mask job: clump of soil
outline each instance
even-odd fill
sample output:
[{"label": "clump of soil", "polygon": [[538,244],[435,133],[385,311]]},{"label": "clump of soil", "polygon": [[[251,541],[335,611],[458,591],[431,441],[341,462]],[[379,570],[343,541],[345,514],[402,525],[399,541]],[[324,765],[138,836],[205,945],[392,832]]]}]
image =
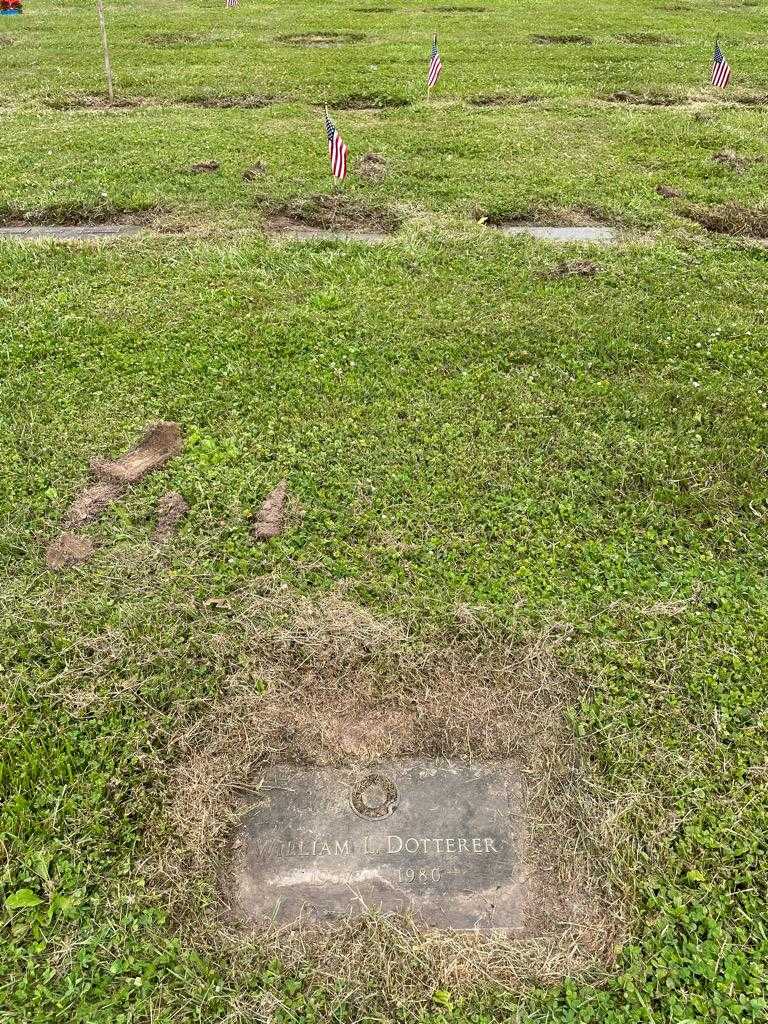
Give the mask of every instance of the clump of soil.
[{"label": "clump of soil", "polygon": [[663,184],[659,184],[656,189],[657,194],[667,199],[681,198],[683,194],[678,188]]},{"label": "clump of soil", "polygon": [[64,532],[48,546],[45,557],[48,568],[57,570],[87,561],[94,554],[94,546],[90,538],[79,536],[70,532]]},{"label": "clump of soil", "polygon": [[716,153],[711,157],[713,161],[727,167],[737,173],[743,173],[750,165],[765,162],[766,157],[749,157],[740,155],[733,150],[726,149]]},{"label": "clump of soil", "polygon": [[218,96],[201,95],[182,98],[180,102],[185,105],[193,106],[208,109],[229,109],[233,108],[250,109],[259,109],[269,106],[274,102],[274,98],[260,95]]},{"label": "clump of soil", "polygon": [[175,491],[170,491],[160,498],[157,505],[157,523],[151,538],[154,544],[163,544],[170,540],[188,511],[188,506],[182,495]]},{"label": "clump of soil", "polygon": [[650,32],[639,32],[637,33],[626,33],[618,35],[616,38],[624,42],[635,45],[660,45],[674,43],[670,37],[661,34]]},{"label": "clump of soil", "polygon": [[676,96],[669,94],[656,93],[648,94],[637,94],[626,91],[620,91],[604,97],[608,102],[623,103],[634,105],[651,106],[675,106],[686,105],[691,101],[686,97]]},{"label": "clump of soil", "polygon": [[176,33],[159,33],[144,35],[143,40],[146,44],[161,47],[171,47],[188,44],[205,40],[202,36],[189,33],[178,32]]},{"label": "clump of soil", "polygon": [[50,109],[61,110],[75,110],[79,109],[100,111],[134,109],[146,105],[151,102],[148,98],[135,96],[129,97],[119,96],[110,101],[107,96],[95,94],[79,94],[62,97],[43,98],[43,104]]},{"label": "clump of soil", "polygon": [[714,206],[692,205],[686,209],[685,215],[709,231],[732,236],[741,236],[760,239],[768,238],[768,207],[747,207],[735,201]]},{"label": "clump of soil", "polygon": [[261,541],[268,540],[280,535],[284,530],[285,506],[287,494],[287,482],[284,478],[267,496],[252,524],[251,533],[254,540]]},{"label": "clump of soil", "polygon": [[538,44],[547,45],[564,45],[568,44],[591,45],[593,41],[592,37],[577,34],[565,35],[549,35],[535,34],[530,36],[531,41]]},{"label": "clump of soil", "polygon": [[265,204],[265,225],[273,231],[298,226],[331,230],[392,233],[400,226],[401,218],[386,208],[371,207],[341,195],[318,195],[287,202]]},{"label": "clump of soil", "polygon": [[[555,627],[514,646],[462,621],[453,635],[415,641],[401,624],[379,619],[335,593],[318,600],[300,597],[275,581],[263,580],[253,590],[205,602],[191,640],[217,661],[212,670],[224,679],[218,698],[206,705],[180,705],[173,731],[164,828],[154,843],[158,882],[183,923],[216,945],[225,942],[236,970],[247,971],[253,934],[229,931],[195,895],[199,887],[208,886],[225,870],[229,837],[269,765],[286,764],[367,768],[386,760],[413,757],[485,762],[512,761],[529,782],[525,812],[532,884],[541,882],[541,899],[531,906],[531,940],[448,933],[424,935],[413,921],[366,919],[335,921],[315,930],[269,932],[258,939],[265,956],[278,956],[284,966],[313,978],[330,977],[362,994],[375,991],[383,1000],[428,999],[438,985],[461,995],[490,984],[511,985],[533,977],[548,982],[611,962],[622,927],[622,908],[607,880],[608,842],[620,847],[624,839],[609,822],[620,806],[608,807],[605,791],[593,785],[566,722],[564,707],[573,701],[572,682],[559,668],[554,653],[568,631]],[[359,1004],[360,1018],[369,1016]]]},{"label": "clump of soil", "polygon": [[13,37],[6,35],[0,35],[0,46],[7,46],[12,45],[15,41]]},{"label": "clump of soil", "polygon": [[254,181],[265,175],[267,170],[266,166],[262,161],[257,161],[243,172],[242,178],[246,181]]},{"label": "clump of soil", "polygon": [[300,46],[315,46],[320,47],[340,45],[362,41],[365,37],[364,33],[352,32],[321,32],[319,33],[305,33],[282,35],[277,37],[277,42]]},{"label": "clump of soil", "polygon": [[181,432],[178,423],[161,421],[148,428],[139,444],[135,448],[114,460],[107,460],[97,456],[90,460],[90,470],[93,480],[75,498],[64,519],[64,532],[49,545],[46,554],[46,560],[57,559],[62,548],[66,550],[72,547],[70,531],[79,529],[99,518],[107,507],[121,498],[130,487],[149,473],[158,469],[181,450],[182,444]]},{"label": "clump of soil", "polygon": [[562,260],[543,273],[542,276],[548,279],[558,279],[576,276],[577,277],[593,277],[598,273],[599,269],[598,265],[590,260],[584,259]]},{"label": "clump of soil", "polygon": [[362,178],[369,181],[376,182],[383,180],[387,174],[387,166],[385,158],[378,154],[372,152],[364,154],[357,159],[356,166],[357,174]]},{"label": "clump of soil", "polygon": [[149,473],[156,470],[181,451],[182,445],[181,431],[178,423],[167,421],[161,421],[148,428],[139,444],[135,448],[114,460],[107,460],[97,456],[91,459],[90,466],[91,472],[98,480],[131,485],[137,482]]},{"label": "clump of soil", "polygon": [[218,171],[220,168],[220,163],[212,160],[210,161],[203,161],[193,164],[189,169],[191,174],[212,173]]},{"label": "clump of soil", "polygon": [[347,110],[377,110],[391,108],[395,109],[410,106],[410,100],[404,97],[363,94],[353,94],[333,101],[330,105],[332,109]]},{"label": "clump of soil", "polygon": [[469,103],[474,106],[482,108],[491,107],[503,107],[530,104],[539,100],[543,97],[531,94],[518,95],[500,94],[493,94],[489,95],[483,95],[470,98]]}]

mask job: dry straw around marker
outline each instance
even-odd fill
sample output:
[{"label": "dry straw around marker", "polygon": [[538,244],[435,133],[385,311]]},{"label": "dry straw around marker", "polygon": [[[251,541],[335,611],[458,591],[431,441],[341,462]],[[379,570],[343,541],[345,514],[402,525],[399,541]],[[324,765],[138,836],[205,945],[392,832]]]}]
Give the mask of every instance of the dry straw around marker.
[{"label": "dry straw around marker", "polygon": [[[227,683],[217,701],[176,712],[157,768],[169,798],[152,839],[150,870],[183,937],[201,949],[225,949],[236,973],[256,970],[276,957],[289,969],[339,994],[360,1019],[395,1006],[408,1013],[439,987],[461,994],[606,971],[625,923],[621,903],[610,889],[611,809],[599,798],[565,721],[565,709],[574,697],[574,682],[557,666],[556,651],[566,632],[556,625],[513,645],[484,629],[474,609],[458,608],[454,636],[429,643],[414,640],[404,625],[380,619],[336,593],[313,601],[267,580],[227,600],[210,600],[198,625]],[[226,895],[218,891],[230,836],[268,764],[364,765],[402,756],[513,762],[526,777],[530,847],[537,888],[536,906],[529,909],[527,938],[512,941],[501,934],[482,936],[425,930],[408,917],[353,916],[319,930],[308,920],[296,929],[247,930],[228,920]]]}]

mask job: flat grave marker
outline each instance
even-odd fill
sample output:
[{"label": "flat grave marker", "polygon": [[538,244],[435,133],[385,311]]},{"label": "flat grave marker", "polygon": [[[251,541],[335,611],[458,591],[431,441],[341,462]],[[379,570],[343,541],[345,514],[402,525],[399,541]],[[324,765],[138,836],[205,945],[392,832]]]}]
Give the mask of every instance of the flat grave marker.
[{"label": "flat grave marker", "polygon": [[498,929],[520,934],[525,930],[527,882],[526,877],[522,778],[510,764],[468,765],[448,761],[414,760],[388,763],[364,770],[279,766],[268,769],[256,800],[233,839],[231,867],[224,879],[224,890],[236,918],[253,924],[292,923],[301,917],[323,922],[365,911],[409,912],[425,926],[464,929]]}]

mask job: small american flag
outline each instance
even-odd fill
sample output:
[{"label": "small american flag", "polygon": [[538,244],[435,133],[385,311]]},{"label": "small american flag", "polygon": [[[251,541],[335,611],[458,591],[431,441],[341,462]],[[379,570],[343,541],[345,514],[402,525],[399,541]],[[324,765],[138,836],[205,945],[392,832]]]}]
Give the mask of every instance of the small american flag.
[{"label": "small american flag", "polygon": [[348,147],[343,141],[332,121],[330,119],[326,107],[325,118],[325,124],[328,140],[330,161],[333,176],[338,179],[345,179],[347,171],[347,163]]},{"label": "small american flag", "polygon": [[428,74],[428,90],[431,90],[435,85],[442,71],[443,66],[439,54],[437,42],[437,35],[435,34],[433,41],[430,64]]},{"label": "small american flag", "polygon": [[719,41],[716,41],[712,66],[711,79],[711,84],[724,89],[729,83],[731,76],[731,69],[719,45]]},{"label": "small american flag", "polygon": [[234,8],[239,5],[239,0],[226,0],[226,8]]}]

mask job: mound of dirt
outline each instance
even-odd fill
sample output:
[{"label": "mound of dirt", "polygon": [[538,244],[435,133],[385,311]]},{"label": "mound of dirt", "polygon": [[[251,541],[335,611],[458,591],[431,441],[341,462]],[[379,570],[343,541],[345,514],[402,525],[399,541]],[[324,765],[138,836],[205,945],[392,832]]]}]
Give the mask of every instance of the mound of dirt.
[{"label": "mound of dirt", "polygon": [[12,45],[15,41],[13,37],[6,35],[0,35],[0,46],[8,46]]},{"label": "mound of dirt", "polygon": [[284,478],[270,493],[264,501],[258,514],[255,518],[251,530],[251,534],[255,541],[265,541],[280,535],[283,531],[284,527],[285,504],[287,495],[287,482]]},{"label": "mound of dirt", "polygon": [[402,219],[386,208],[371,207],[342,195],[318,195],[283,203],[267,203],[264,207],[264,223],[269,230],[278,231],[297,226],[349,232],[374,232],[392,235],[400,225]]},{"label": "mound of dirt", "polygon": [[20,210],[12,209],[0,210],[0,227],[28,227],[34,225],[68,226],[72,227],[90,225],[140,225],[148,223],[156,215],[161,212],[157,209],[129,209],[109,204],[92,207],[88,207],[78,204],[54,204],[47,207]]},{"label": "mound of dirt", "polygon": [[768,239],[768,207],[747,207],[737,202],[730,202],[714,206],[695,205],[689,206],[685,211],[685,216],[699,224],[707,230],[715,233],[759,239]]},{"label": "mound of dirt", "polygon": [[594,209],[583,207],[533,207],[523,211],[498,209],[490,211],[475,211],[475,219],[484,224],[494,227],[514,226],[524,224],[544,226],[577,227],[589,227],[610,226],[611,222]]},{"label": "mound of dirt", "polygon": [[355,166],[358,176],[365,180],[376,182],[383,180],[387,174],[387,166],[385,158],[379,154],[371,152],[361,155],[358,159]]},{"label": "mound of dirt", "polygon": [[182,495],[175,491],[170,491],[160,498],[157,505],[157,523],[152,535],[152,543],[160,545],[169,541],[188,512],[188,506]]},{"label": "mound of dirt", "polygon": [[277,41],[288,45],[326,47],[359,42],[365,39],[365,34],[356,32],[320,32],[318,33],[303,33],[282,35],[277,37]]},{"label": "mound of dirt", "polygon": [[182,445],[181,431],[178,423],[165,421],[161,421],[148,428],[139,444],[134,449],[114,460],[108,460],[98,457],[91,458],[90,469],[96,480],[125,485],[133,485],[149,473],[158,469],[181,451]]},{"label": "mound of dirt", "polygon": [[681,198],[683,194],[678,188],[662,184],[661,184],[656,187],[656,193],[664,198],[668,199]]},{"label": "mound of dirt", "polygon": [[468,102],[473,106],[482,108],[491,107],[503,107],[530,104],[539,100],[543,97],[531,94],[516,95],[502,94],[493,94],[489,95],[483,95],[470,98]]},{"label": "mound of dirt", "polygon": [[530,36],[530,40],[536,44],[547,45],[566,45],[570,44],[587,45],[591,45],[593,41],[592,37],[577,34],[555,35],[534,34]]}]

